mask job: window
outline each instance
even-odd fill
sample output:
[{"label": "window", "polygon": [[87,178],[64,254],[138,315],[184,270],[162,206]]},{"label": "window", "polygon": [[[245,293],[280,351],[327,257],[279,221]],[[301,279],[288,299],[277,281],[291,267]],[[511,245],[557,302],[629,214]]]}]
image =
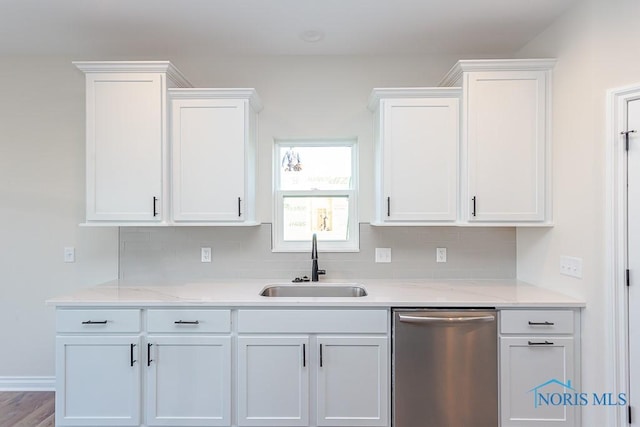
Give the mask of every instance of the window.
[{"label": "window", "polygon": [[316,141],[280,140],[275,142],[274,159],[274,226],[273,251],[310,251],[312,234],[317,234],[319,251],[358,251],[357,192],[357,147],[355,141]]}]

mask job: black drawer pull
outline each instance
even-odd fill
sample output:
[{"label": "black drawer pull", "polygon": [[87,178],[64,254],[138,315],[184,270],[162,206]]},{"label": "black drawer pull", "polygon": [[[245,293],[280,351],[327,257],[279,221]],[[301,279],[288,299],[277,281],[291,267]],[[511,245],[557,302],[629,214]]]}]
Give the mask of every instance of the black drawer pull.
[{"label": "black drawer pull", "polygon": [[179,321],[175,321],[174,324],[181,325],[199,325],[199,320],[192,321],[188,321],[178,320]]},{"label": "black drawer pull", "polygon": [[543,321],[545,322],[537,322],[529,321],[528,324],[532,326],[552,326],[556,324],[553,322]]},{"label": "black drawer pull", "polygon": [[83,321],[82,324],[85,325],[96,325],[100,324],[102,325],[107,324],[107,320],[101,321],[95,321],[89,320],[87,321]]},{"label": "black drawer pull", "polygon": [[546,340],[542,342],[528,341],[528,345],[531,346],[551,345],[554,345],[554,343]]},{"label": "black drawer pull", "polygon": [[147,346],[147,366],[150,366],[152,361],[153,361],[151,358],[151,346],[154,344],[148,343]]}]

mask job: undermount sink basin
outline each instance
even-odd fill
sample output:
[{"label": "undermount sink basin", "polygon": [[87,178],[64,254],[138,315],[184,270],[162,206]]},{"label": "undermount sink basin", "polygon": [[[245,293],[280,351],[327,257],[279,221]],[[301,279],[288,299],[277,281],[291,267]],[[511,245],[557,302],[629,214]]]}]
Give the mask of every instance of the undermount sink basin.
[{"label": "undermount sink basin", "polygon": [[366,288],[355,284],[340,284],[320,285],[308,284],[306,285],[270,285],[265,287],[260,293],[261,296],[270,297],[362,297],[367,296]]}]

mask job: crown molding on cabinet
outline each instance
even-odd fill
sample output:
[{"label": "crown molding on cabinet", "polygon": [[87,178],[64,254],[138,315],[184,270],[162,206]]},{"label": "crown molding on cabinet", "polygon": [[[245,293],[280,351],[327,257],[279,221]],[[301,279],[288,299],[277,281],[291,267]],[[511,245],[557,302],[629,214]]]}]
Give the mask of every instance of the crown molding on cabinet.
[{"label": "crown molding on cabinet", "polygon": [[374,111],[379,107],[380,100],[388,98],[401,98],[405,99],[410,98],[423,98],[446,97],[461,97],[462,93],[462,89],[458,87],[406,87],[401,88],[374,88],[369,98],[368,106],[369,110]]},{"label": "crown molding on cabinet", "polygon": [[459,60],[450,70],[440,82],[438,86],[445,87],[459,85],[463,72],[474,71],[508,71],[531,70],[547,70],[553,68],[557,60],[555,59],[545,58],[543,59],[514,59],[498,60],[494,59],[478,60]]},{"label": "crown molding on cabinet", "polygon": [[178,89],[169,89],[168,94],[171,99],[210,99],[214,98],[223,99],[247,99],[254,110],[257,113],[261,111],[263,107],[262,103],[255,89],[251,88],[180,88]]},{"label": "crown molding on cabinet", "polygon": [[182,88],[189,88],[193,86],[182,73],[169,61],[74,61],[73,64],[80,70],[86,73],[101,73],[106,72],[113,73],[148,72],[152,73],[155,72],[166,73],[168,79],[172,82],[175,87]]}]

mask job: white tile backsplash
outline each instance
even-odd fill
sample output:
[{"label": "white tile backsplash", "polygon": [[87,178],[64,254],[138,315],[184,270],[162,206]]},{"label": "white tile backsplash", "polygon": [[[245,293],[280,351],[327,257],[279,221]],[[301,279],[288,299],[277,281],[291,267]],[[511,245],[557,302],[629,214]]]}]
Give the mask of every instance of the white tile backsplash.
[{"label": "white tile backsplash", "polygon": [[[319,267],[328,271],[325,278],[352,280],[375,278],[401,279],[406,278],[516,278],[516,228],[410,227],[375,227],[364,223],[360,225],[360,253],[319,253]],[[272,253],[271,248],[271,223],[254,227],[160,227],[120,228],[120,279],[151,281],[158,280],[191,280],[237,278],[261,278],[289,280],[297,276],[310,275],[311,264],[310,253]],[[374,263],[375,247],[387,247],[392,249],[392,263]],[[212,263],[200,263],[200,247],[212,247]],[[447,247],[447,263],[436,263],[436,247]]]}]

